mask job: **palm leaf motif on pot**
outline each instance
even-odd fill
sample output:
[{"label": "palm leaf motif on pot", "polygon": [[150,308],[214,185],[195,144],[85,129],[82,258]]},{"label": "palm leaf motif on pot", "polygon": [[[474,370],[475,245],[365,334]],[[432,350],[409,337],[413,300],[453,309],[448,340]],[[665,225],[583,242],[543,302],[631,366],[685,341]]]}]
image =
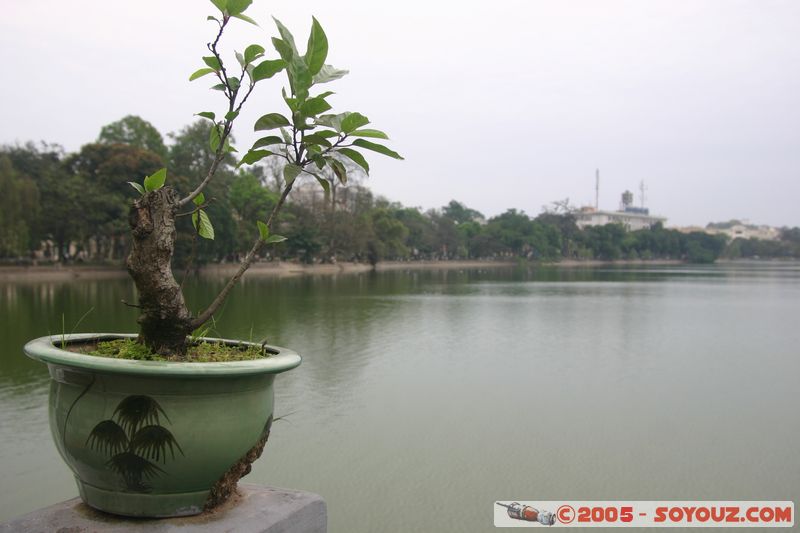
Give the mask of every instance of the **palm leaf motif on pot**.
[{"label": "palm leaf motif on pot", "polygon": [[106,464],[109,468],[121,476],[127,489],[133,492],[150,492],[151,486],[144,482],[166,472],[146,459],[134,453],[126,451],[113,456]]},{"label": "palm leaf motif on pot", "polygon": [[160,406],[153,398],[141,395],[132,395],[123,399],[117,407],[112,418],[116,417],[124,430],[130,434],[134,434],[140,426],[147,424],[159,424],[159,412],[168,421],[170,421]]},{"label": "palm leaf motif on pot", "polygon": [[171,433],[164,427],[157,425],[150,425],[140,428],[134,435],[131,441],[131,447],[135,452],[148,459],[164,462],[165,461],[168,449],[172,459],[175,459],[175,448],[183,455],[183,451]]},{"label": "palm leaf motif on pot", "polygon": [[128,446],[129,442],[128,437],[124,430],[113,420],[108,419],[101,422],[96,425],[87,439],[87,443],[90,447],[107,455],[113,455],[125,450]]},{"label": "palm leaf motif on pot", "polygon": [[135,492],[150,492],[151,486],[145,482],[166,472],[152,461],[165,463],[168,455],[174,460],[176,450],[183,456],[184,452],[170,431],[160,424],[160,416],[169,421],[167,415],[156,401],[149,396],[133,395],[123,399],[116,408],[111,419],[101,421],[93,429],[85,443],[92,449],[110,457],[106,465],[111,470],[121,476],[125,489]]}]

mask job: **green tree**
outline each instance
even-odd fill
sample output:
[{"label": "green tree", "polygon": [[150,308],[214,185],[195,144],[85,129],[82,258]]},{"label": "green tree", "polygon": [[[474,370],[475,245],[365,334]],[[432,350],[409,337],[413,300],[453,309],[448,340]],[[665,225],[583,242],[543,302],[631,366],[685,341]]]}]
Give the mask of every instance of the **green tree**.
[{"label": "green tree", "polygon": [[22,175],[13,167],[11,160],[8,156],[0,152],[0,212],[0,258],[7,257],[21,257],[34,248],[35,232],[39,214],[40,202],[40,194],[37,186],[33,179]]},{"label": "green tree", "polygon": [[467,207],[463,204],[455,200],[451,200],[448,205],[442,209],[443,215],[451,220],[457,225],[469,222],[473,222],[478,220],[483,219],[483,215],[476,210]]},{"label": "green tree", "polygon": [[[21,175],[30,177],[35,183],[39,191],[41,206],[37,220],[33,224],[35,237],[31,240],[37,242],[45,239],[45,256],[64,261],[69,257],[69,245],[76,240],[80,240],[85,233],[84,208],[81,201],[81,194],[85,186],[80,179],[71,177],[66,170],[63,162],[64,152],[60,146],[43,144],[38,147],[29,142],[23,147],[5,148],[5,154],[11,162],[14,169]],[[52,242],[54,249],[49,248]]]},{"label": "green tree", "polygon": [[248,172],[242,172],[233,179],[228,195],[228,200],[233,210],[236,227],[236,250],[246,249],[252,239],[252,221],[257,220],[260,215],[272,209],[278,200],[277,195],[265,187],[257,176]]},{"label": "green tree", "polygon": [[71,188],[81,184],[83,191],[74,201],[81,206],[83,213],[81,217],[85,224],[80,235],[81,247],[88,251],[94,249],[94,259],[103,260],[120,260],[127,252],[128,233],[129,229],[126,216],[131,198],[136,194],[128,182],[139,182],[144,177],[154,172],[163,165],[163,161],[159,155],[148,150],[126,144],[109,144],[96,143],[83,146],[79,152],[66,158],[64,164],[67,171],[72,177]]},{"label": "green tree", "polygon": [[370,258],[370,262],[374,264],[378,261],[384,259],[397,259],[406,257],[408,254],[408,250],[404,243],[408,234],[408,230],[403,223],[393,216],[394,214],[391,208],[387,207],[381,207],[372,211],[370,222],[375,237],[368,243]]},{"label": "green tree", "polygon": [[103,126],[96,142],[106,144],[124,144],[155,153],[165,161],[168,153],[162,136],[152,124],[135,115],[128,115],[119,120]]},{"label": "green tree", "polygon": [[713,263],[722,253],[726,245],[726,238],[721,235],[712,235],[702,232],[694,232],[685,236],[684,246],[685,258],[692,263]]}]

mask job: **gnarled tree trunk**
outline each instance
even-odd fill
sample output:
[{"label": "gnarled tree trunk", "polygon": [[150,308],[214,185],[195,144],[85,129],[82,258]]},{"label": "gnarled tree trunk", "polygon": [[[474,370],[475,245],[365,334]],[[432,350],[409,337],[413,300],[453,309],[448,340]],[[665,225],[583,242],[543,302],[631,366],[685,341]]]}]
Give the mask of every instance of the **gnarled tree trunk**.
[{"label": "gnarled tree trunk", "polygon": [[176,237],[175,220],[179,197],[174,188],[167,186],[149,192],[134,202],[129,215],[133,239],[131,252],[127,260],[127,268],[134,281],[139,292],[139,305],[141,309],[139,342],[143,343],[155,353],[179,356],[185,354],[187,336],[192,330],[192,317],[187,307],[180,287],[172,274],[171,263]]}]

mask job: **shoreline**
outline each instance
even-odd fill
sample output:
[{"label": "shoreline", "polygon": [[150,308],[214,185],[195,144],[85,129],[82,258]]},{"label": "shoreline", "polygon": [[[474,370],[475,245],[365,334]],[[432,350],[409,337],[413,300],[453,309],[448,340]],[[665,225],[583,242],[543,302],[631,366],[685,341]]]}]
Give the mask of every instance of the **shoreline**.
[{"label": "shoreline", "polygon": [[[289,262],[264,262],[253,264],[243,276],[280,276],[278,277],[309,275],[332,275],[349,274],[369,272],[373,270],[372,266],[365,263],[339,262],[335,264],[305,264]],[[374,270],[378,272],[405,270],[441,270],[464,269],[497,268],[514,268],[518,263],[514,261],[479,261],[460,260],[456,261],[397,261],[381,262],[377,264]],[[207,265],[200,270],[200,277],[231,277],[237,270],[239,265],[235,263]]]},{"label": "shoreline", "polygon": [[[378,263],[375,270],[379,272],[393,271],[479,269],[511,268],[522,266],[553,268],[587,268],[615,266],[675,266],[688,264],[681,260],[618,260],[614,261],[594,260],[564,260],[556,262],[531,262],[527,264],[517,260],[454,260],[452,261],[392,261]],[[71,281],[81,279],[101,280],[128,278],[128,273],[125,267],[81,265],[64,266],[60,265],[40,266],[0,266],[0,282]],[[364,273],[372,270],[371,265],[363,263],[342,262],[334,264],[305,264],[284,261],[255,263],[246,273],[245,277],[274,276],[282,277],[312,275],[335,275]],[[231,277],[238,268],[238,263],[206,265],[200,269],[200,278]],[[731,260],[719,259],[716,264],[730,264],[740,262],[753,262],[754,260]],[[760,263],[774,260],[755,260]]]}]

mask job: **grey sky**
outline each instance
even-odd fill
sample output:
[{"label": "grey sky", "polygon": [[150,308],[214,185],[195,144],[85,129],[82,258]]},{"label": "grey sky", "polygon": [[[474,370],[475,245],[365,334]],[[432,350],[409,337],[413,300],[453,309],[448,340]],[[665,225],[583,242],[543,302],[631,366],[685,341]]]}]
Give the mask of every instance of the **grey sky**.
[{"label": "grey sky", "polygon": [[[491,217],[512,206],[535,216],[547,202],[568,197],[577,205],[594,203],[594,168],[601,171],[600,207],[615,208],[624,189],[635,191],[644,179],[651,210],[680,225],[738,218],[775,225],[800,225],[800,1],[739,1],[560,1],[422,2],[340,1],[268,2],[256,0],[248,13],[262,23],[260,29],[241,22],[228,43],[240,49],[254,41],[265,45],[276,32],[268,15],[278,16],[304,44],[313,13],[320,20],[331,42],[329,62],[352,73],[329,87],[338,93],[330,99],[337,111],[360,111],[392,136],[392,146],[407,158],[404,162],[372,156],[372,190],[410,206],[438,207],[455,198]],[[128,114],[140,114],[165,134],[191,122],[193,112],[222,109],[218,93],[206,90],[206,81],[187,82],[188,75],[198,67],[213,26],[204,18],[215,10],[208,0],[71,0],[4,1],[0,30],[0,59],[2,63],[0,143],[33,140],[57,141],[71,151],[96,138],[101,126]],[[241,148],[256,139],[250,127],[260,114],[282,110],[277,82],[262,82],[235,132]]]}]

